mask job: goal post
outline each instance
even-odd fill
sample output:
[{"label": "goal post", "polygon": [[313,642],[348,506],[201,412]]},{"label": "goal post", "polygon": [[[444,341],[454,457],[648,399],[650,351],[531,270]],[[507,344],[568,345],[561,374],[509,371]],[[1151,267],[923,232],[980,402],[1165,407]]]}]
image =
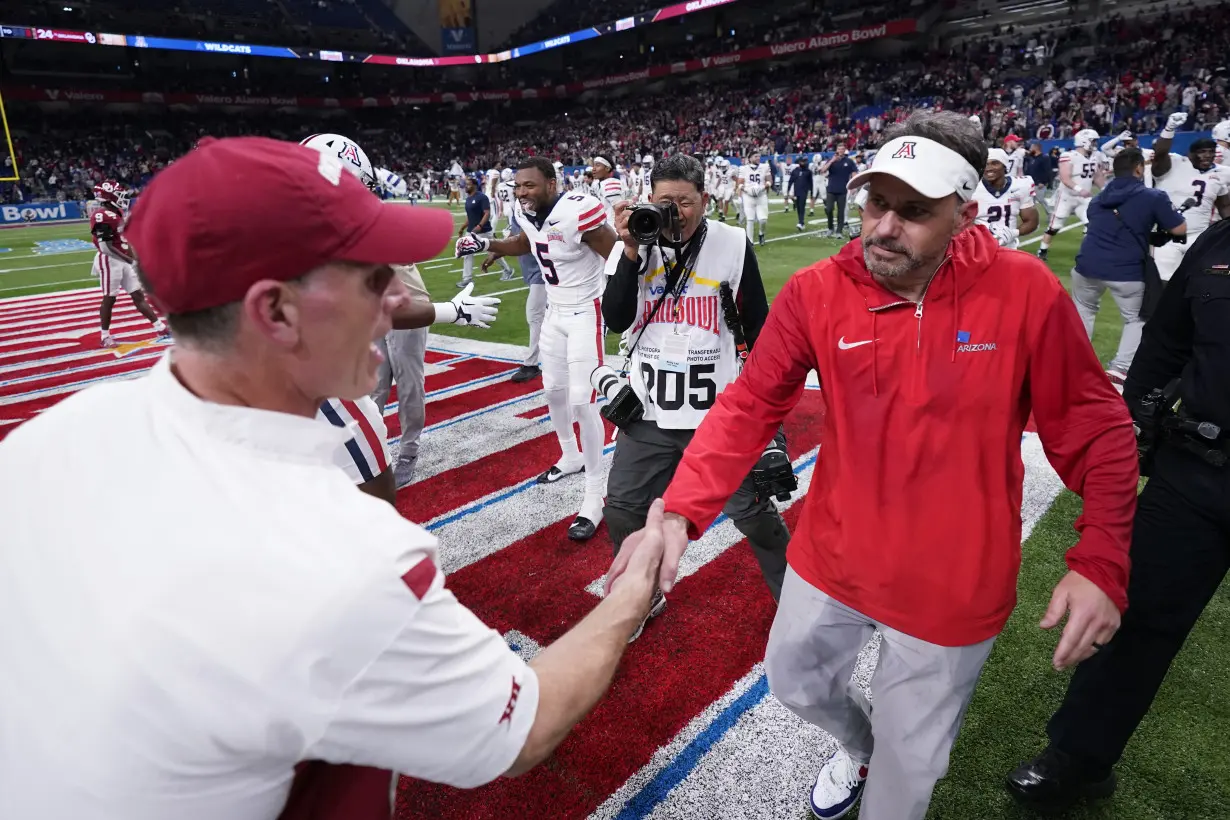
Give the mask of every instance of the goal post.
[{"label": "goal post", "polygon": [[0,177],[0,182],[20,182],[18,163],[13,144],[12,137],[3,100],[2,94],[0,94],[0,125],[3,129],[4,147],[8,161],[8,168],[0,168],[0,173],[7,173]]}]

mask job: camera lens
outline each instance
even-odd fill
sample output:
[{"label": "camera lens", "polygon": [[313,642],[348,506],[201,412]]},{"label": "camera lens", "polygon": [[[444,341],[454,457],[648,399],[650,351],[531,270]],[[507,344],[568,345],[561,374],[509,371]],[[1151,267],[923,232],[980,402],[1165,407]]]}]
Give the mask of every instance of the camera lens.
[{"label": "camera lens", "polygon": [[635,208],[629,215],[628,228],[632,236],[641,244],[651,244],[656,242],[661,233],[663,226],[663,220],[659,210],[651,207]]}]

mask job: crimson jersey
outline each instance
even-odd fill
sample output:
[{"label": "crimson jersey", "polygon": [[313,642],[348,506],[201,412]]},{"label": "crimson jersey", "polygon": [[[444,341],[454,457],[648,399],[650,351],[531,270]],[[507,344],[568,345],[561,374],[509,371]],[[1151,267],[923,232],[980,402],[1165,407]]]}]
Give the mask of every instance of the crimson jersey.
[{"label": "crimson jersey", "polygon": [[94,243],[99,252],[103,252],[102,241],[109,241],[114,249],[127,256],[131,257],[132,253],[127,242],[120,233],[124,220],[123,214],[110,206],[105,205],[94,212],[91,221],[91,232]]}]

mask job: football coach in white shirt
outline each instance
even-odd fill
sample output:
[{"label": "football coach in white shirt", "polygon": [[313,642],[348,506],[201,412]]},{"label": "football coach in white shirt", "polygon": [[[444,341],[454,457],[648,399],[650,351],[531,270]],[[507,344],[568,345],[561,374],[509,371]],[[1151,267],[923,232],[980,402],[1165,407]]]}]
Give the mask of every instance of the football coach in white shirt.
[{"label": "football coach in white shirt", "polygon": [[[354,487],[332,458],[349,433],[313,418],[323,397],[359,398],[373,389],[380,358],[375,349],[403,295],[389,265],[430,259],[445,245],[453,228],[448,213],[385,205],[332,157],[291,143],[245,138],[207,141],[160,173],[142,195],[126,228],[148,290],[167,314],[176,346],[144,377],[84,389],[15,431],[0,446],[0,819],[23,820],[262,820],[279,817],[389,817],[392,771],[466,788],[525,771],[543,760],[604,693],[630,636],[647,613],[662,552],[660,501],[638,539],[650,556],[576,627],[527,665],[445,589],[433,536]],[[304,786],[295,771],[320,773],[322,766],[340,774]]]}]

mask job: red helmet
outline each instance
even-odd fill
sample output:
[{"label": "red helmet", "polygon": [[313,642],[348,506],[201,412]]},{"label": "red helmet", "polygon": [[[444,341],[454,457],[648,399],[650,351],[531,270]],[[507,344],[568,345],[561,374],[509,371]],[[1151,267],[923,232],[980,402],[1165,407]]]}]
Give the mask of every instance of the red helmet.
[{"label": "red helmet", "polygon": [[94,198],[100,202],[112,204],[121,208],[125,207],[127,203],[129,192],[122,184],[112,180],[106,180],[94,186]]}]

